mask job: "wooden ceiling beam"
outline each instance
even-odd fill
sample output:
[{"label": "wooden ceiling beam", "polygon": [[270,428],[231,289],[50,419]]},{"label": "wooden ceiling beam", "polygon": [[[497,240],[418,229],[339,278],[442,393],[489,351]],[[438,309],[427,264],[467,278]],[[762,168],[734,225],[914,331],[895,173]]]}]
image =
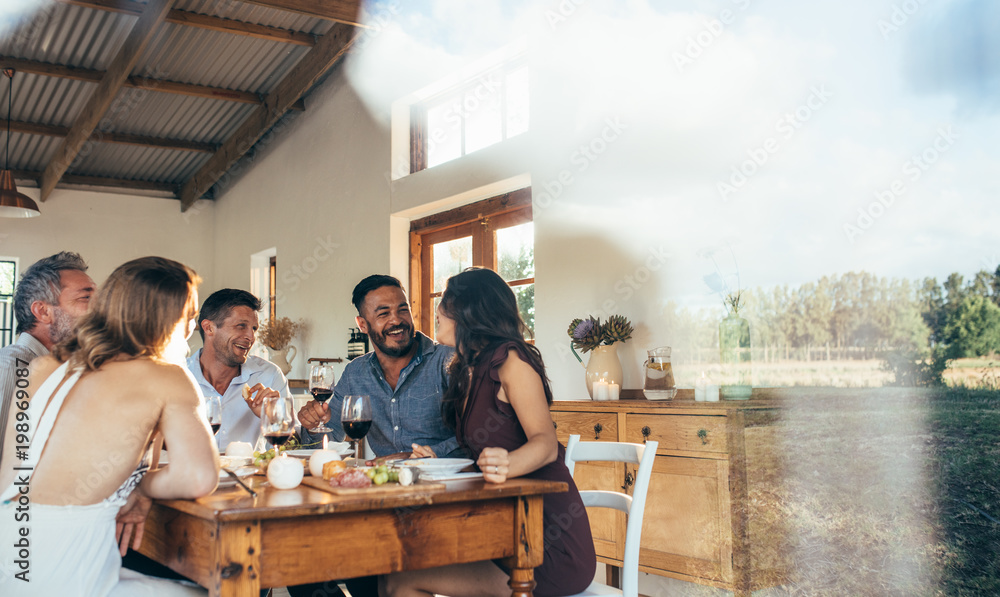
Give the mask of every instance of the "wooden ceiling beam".
[{"label": "wooden ceiling beam", "polygon": [[[129,76],[121,87],[143,89],[187,96],[259,105],[263,105],[263,100],[259,94],[245,91],[235,90],[133,76]],[[0,56],[0,68],[13,68],[20,72],[46,76],[50,76],[88,82],[99,83],[105,76],[105,71],[72,66],[59,65],[4,56]],[[290,109],[300,111],[304,110],[304,102],[296,102]]]},{"label": "wooden ceiling beam", "polygon": [[[272,41],[312,47],[315,43],[315,36],[309,33],[256,24],[176,9],[171,9],[164,20],[169,23],[246,36]],[[128,0],[57,0],[61,3],[123,14],[136,15],[142,14],[145,4]]]},{"label": "wooden ceiling beam", "polygon": [[[151,191],[171,193],[176,197],[178,186],[172,183],[123,179],[107,177],[66,174],[60,179],[58,186],[63,187],[67,185],[80,185],[127,189],[143,191]],[[40,182],[43,176],[43,172],[18,170],[14,170],[13,175],[17,181],[29,181],[40,186]]]},{"label": "wooden ceiling beam", "polygon": [[368,27],[360,22],[360,8],[361,0],[241,0],[247,3],[295,13],[363,28]]},{"label": "wooden ceiling beam", "polygon": [[[212,153],[218,149],[217,144],[134,135],[121,133],[95,132],[90,136],[89,140],[99,142],[185,151]],[[70,128],[61,126],[12,121],[10,125],[10,131],[25,134],[64,137],[69,134]]]},{"label": "wooden ceiling beam", "polygon": [[102,118],[110,107],[149,42],[163,21],[171,6],[172,0],[150,0],[142,14],[138,18],[110,64],[104,76],[86,103],[69,133],[60,144],[44,171],[40,186],[40,201],[45,201],[88,140]]},{"label": "wooden ceiling beam", "polygon": [[215,154],[183,186],[180,193],[183,212],[205,193],[278,121],[285,112],[343,57],[353,42],[357,29],[338,23],[328,33],[317,40],[316,46],[305,55],[265,99],[265,105],[255,109],[234,134],[229,137]]}]

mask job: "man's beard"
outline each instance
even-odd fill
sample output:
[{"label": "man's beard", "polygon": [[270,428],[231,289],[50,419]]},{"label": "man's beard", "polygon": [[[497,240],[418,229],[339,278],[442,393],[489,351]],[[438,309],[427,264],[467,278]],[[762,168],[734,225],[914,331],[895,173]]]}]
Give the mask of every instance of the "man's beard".
[{"label": "man's beard", "polygon": [[55,307],[54,312],[54,319],[50,327],[49,333],[52,344],[57,344],[67,338],[72,334],[75,321],[73,317],[59,307]]},{"label": "man's beard", "polygon": [[[373,331],[373,326],[369,323],[368,325],[369,331],[368,335],[372,343],[384,354],[391,357],[402,357],[409,353],[415,341],[415,335],[413,327],[404,323],[391,328],[380,334]],[[403,330],[408,340],[405,344],[399,347],[390,347],[387,343],[386,334],[397,330]]]}]

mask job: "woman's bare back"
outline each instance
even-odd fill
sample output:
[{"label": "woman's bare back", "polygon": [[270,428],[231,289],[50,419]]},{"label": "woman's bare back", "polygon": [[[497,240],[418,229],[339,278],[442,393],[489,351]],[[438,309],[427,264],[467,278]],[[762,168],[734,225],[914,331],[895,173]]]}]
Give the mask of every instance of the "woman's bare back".
[{"label": "woman's bare back", "polygon": [[[190,433],[203,468],[212,466],[213,456],[203,454],[205,429],[198,429],[198,394],[190,378],[181,367],[144,358],[106,362],[96,371],[84,373],[66,397],[31,480],[31,498],[34,503],[61,505],[82,505],[98,503],[114,494],[140,464],[155,431],[164,426],[171,429],[178,457],[183,458],[190,449],[182,444]],[[31,388],[37,388],[60,364],[49,356],[32,363]],[[0,483],[0,487],[7,486],[12,476],[11,463],[4,462]]]}]

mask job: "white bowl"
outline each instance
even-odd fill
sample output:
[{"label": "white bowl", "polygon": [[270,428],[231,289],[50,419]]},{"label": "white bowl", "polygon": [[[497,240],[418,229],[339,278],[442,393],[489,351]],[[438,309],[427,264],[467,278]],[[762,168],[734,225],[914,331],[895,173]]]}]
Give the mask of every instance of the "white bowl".
[{"label": "white bowl", "polygon": [[416,467],[421,471],[421,475],[427,474],[438,475],[448,475],[456,473],[469,466],[475,463],[473,460],[460,458],[422,458],[420,459],[411,459],[400,461],[398,465]]}]

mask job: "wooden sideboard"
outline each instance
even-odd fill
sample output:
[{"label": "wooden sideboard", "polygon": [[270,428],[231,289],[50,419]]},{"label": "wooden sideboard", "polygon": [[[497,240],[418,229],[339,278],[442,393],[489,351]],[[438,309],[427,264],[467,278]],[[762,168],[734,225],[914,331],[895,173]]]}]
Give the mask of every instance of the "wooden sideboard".
[{"label": "wooden sideboard", "polygon": [[[783,468],[777,438],[780,409],[776,400],[756,398],[746,401],[694,402],[692,390],[681,390],[673,401],[622,400],[618,401],[557,401],[550,407],[558,438],[563,445],[571,434],[580,434],[582,440],[641,442],[648,439],[660,442],[645,507],[640,556],[640,571],[733,590],[737,596],[749,596],[751,591],[781,583],[786,574],[782,568],[787,552],[781,513],[776,505]],[[589,513],[599,561],[609,564],[609,582],[614,582],[624,554],[624,514],[590,508]],[[629,489],[637,466],[617,463],[578,463],[575,476],[579,489]]]}]

